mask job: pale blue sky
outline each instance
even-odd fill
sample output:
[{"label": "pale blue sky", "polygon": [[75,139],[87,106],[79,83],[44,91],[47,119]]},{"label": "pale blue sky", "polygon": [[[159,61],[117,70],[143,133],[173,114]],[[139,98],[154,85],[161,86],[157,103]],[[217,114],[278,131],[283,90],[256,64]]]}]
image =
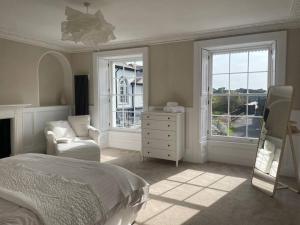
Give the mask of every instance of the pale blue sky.
[{"label": "pale blue sky", "polygon": [[[268,50],[264,50],[260,51],[249,51],[249,66],[248,64],[248,52],[239,52],[228,54],[214,54],[213,57],[213,88],[217,89],[221,87],[229,88],[229,84],[230,82],[230,89],[233,90],[241,88],[247,88],[247,72],[249,67],[249,72],[259,72],[268,70]],[[268,75],[267,71],[262,73],[249,73],[249,89],[261,89],[259,88],[267,89],[267,81]],[[231,73],[240,73],[238,74],[231,74],[229,81],[229,69]],[[214,75],[214,74],[227,73],[226,75]],[[229,55],[230,57],[230,64],[229,61]]]}]

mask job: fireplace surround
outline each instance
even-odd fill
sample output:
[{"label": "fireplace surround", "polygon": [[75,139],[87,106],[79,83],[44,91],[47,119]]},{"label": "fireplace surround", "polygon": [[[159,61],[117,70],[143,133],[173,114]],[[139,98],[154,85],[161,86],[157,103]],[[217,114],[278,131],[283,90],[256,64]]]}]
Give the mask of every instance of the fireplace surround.
[{"label": "fireplace surround", "polygon": [[7,157],[11,155],[11,124],[10,126],[11,121],[10,120],[12,119],[0,119],[0,158],[2,158]]},{"label": "fireplace surround", "polygon": [[30,106],[30,104],[18,104],[14,105],[0,105],[0,119],[10,119],[10,139],[11,139],[10,144],[11,154],[9,155],[14,155],[22,152],[23,144],[23,109],[26,107]]}]

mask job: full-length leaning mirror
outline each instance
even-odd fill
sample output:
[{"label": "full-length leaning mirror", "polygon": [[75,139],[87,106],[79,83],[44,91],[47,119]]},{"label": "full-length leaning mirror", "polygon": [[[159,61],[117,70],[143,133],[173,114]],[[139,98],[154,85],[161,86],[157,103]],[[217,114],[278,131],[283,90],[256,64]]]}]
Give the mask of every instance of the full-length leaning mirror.
[{"label": "full-length leaning mirror", "polygon": [[258,144],[255,164],[253,170],[252,185],[258,188],[267,194],[273,196],[276,190],[277,182],[281,160],[285,144],[287,133],[287,128],[290,115],[293,97],[293,86],[274,86],[269,88],[267,99],[264,112],[262,128],[261,129],[261,133]]}]

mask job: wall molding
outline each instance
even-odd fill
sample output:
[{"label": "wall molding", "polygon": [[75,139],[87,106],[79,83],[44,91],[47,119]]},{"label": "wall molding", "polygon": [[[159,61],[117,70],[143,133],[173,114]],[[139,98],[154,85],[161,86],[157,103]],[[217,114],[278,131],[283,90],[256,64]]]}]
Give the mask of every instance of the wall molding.
[{"label": "wall molding", "polygon": [[299,19],[300,15],[300,0],[293,0],[292,6],[291,9],[291,16],[296,17],[298,17]]},{"label": "wall molding", "polygon": [[70,115],[71,111],[71,107],[67,105],[65,106],[56,106],[34,107],[28,107],[23,109],[23,146],[22,153],[46,153],[46,141],[44,131],[46,123],[50,121],[67,120],[68,115]]},{"label": "wall molding", "polygon": [[254,33],[258,33],[300,28],[300,0],[295,0],[295,1],[291,9],[291,17],[287,19],[261,23],[243,25],[217,29],[205,30],[200,32],[180,33],[154,37],[156,38],[150,38],[138,39],[127,41],[114,41],[114,42],[105,44],[96,49],[97,48],[93,48],[82,46],[72,46],[72,47],[65,45],[63,46],[60,41],[48,41],[38,40],[27,35],[23,34],[18,34],[10,32],[0,28],[0,38],[40,47],[61,51],[68,53],[79,53],[97,51],[110,50],[124,48],[140,47],[147,46],[177,42],[188,41],[196,41],[215,38],[229,36],[233,36]]},{"label": "wall molding", "polygon": [[41,47],[53,50],[61,51],[71,53],[70,49],[67,48],[47,41],[37,40],[24,34],[18,34],[10,32],[7,31],[2,28],[0,28],[0,38],[8,40],[17,42],[34,46]]}]

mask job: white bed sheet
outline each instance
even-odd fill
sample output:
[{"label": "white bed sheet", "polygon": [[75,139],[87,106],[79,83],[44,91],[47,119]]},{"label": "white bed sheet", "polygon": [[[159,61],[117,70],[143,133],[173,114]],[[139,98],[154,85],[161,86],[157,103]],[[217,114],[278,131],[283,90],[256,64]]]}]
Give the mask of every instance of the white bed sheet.
[{"label": "white bed sheet", "polygon": [[[16,160],[27,167],[39,171],[50,174],[55,174],[89,184],[96,194],[101,197],[101,200],[107,217],[104,221],[100,221],[96,224],[115,225],[117,220],[120,225],[126,225],[134,220],[137,213],[141,206],[141,204],[147,197],[148,184],[143,179],[123,168],[107,164],[99,164],[99,163],[68,158],[64,158],[39,154],[24,154],[0,160],[0,164],[2,160]],[[0,225],[43,225],[39,219],[34,213],[29,210],[19,206],[13,203],[0,198]]]}]

